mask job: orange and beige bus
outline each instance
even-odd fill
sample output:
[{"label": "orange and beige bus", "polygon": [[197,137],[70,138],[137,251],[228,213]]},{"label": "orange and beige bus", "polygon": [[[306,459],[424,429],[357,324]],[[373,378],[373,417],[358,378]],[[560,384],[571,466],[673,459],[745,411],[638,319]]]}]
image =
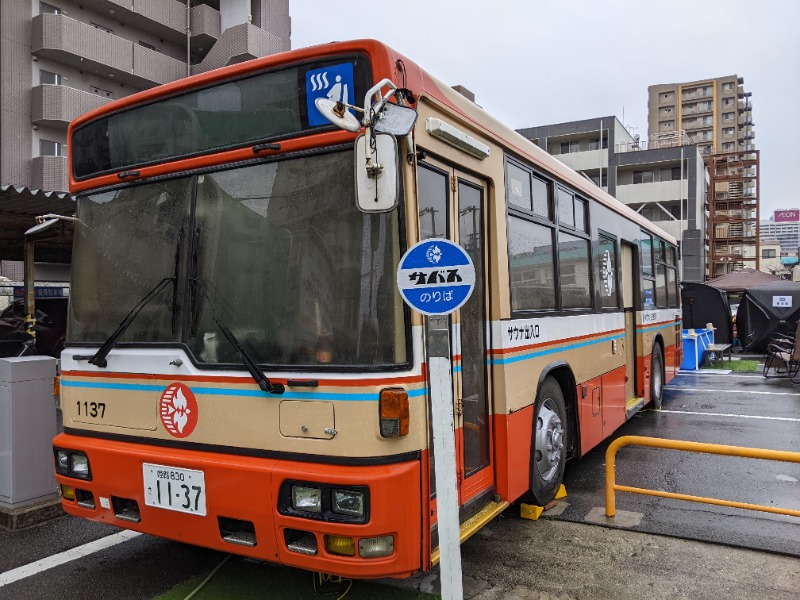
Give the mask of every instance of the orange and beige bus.
[{"label": "orange and beige bus", "polygon": [[676,240],[400,54],[371,39],[301,49],[232,65],[119,99],[78,118],[69,127],[70,187],[77,200],[68,331],[60,384],[64,429],[54,440],[55,469],[66,513],[157,536],[309,570],[357,578],[402,577],[432,568],[439,558],[425,317],[404,304],[396,282],[405,249],[425,238],[443,237],[464,247],[475,267],[474,292],[449,319],[458,501],[463,540],[516,501],[545,506],[561,487],[566,460],[583,456],[644,406],[660,407],[664,385],[676,375],[682,353]]}]

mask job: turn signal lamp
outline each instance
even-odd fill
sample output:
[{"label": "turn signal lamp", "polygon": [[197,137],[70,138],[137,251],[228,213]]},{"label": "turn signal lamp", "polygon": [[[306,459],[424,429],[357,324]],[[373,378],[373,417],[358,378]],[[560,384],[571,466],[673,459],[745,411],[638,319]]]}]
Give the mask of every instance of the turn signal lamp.
[{"label": "turn signal lamp", "polygon": [[61,484],[60,487],[62,497],[68,500],[75,500],[75,492],[73,487],[66,485]]},{"label": "turn signal lamp", "polygon": [[345,556],[355,556],[356,551],[354,539],[350,537],[331,535],[325,535],[325,546],[328,553]]},{"label": "turn signal lamp", "polygon": [[410,413],[408,395],[405,389],[398,388],[389,388],[381,390],[379,400],[380,431],[382,437],[388,438],[404,436],[409,433],[410,417]]}]

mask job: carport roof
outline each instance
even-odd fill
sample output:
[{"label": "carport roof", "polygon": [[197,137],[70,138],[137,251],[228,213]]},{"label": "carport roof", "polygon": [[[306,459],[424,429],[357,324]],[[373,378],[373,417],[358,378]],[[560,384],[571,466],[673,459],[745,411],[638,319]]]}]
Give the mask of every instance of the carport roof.
[{"label": "carport roof", "polygon": [[748,268],[746,268],[707,281],[706,284],[723,291],[730,292],[742,292],[747,289],[757,286],[781,280],[778,276]]},{"label": "carport roof", "polygon": [[[20,186],[1,184],[0,189],[0,260],[23,260],[24,232],[36,224],[35,216],[51,213],[61,214],[66,216],[75,215],[76,204],[73,197],[65,192],[51,192]],[[35,260],[41,262],[70,263],[71,251],[73,232],[73,226],[65,222],[60,222],[36,239]]]}]

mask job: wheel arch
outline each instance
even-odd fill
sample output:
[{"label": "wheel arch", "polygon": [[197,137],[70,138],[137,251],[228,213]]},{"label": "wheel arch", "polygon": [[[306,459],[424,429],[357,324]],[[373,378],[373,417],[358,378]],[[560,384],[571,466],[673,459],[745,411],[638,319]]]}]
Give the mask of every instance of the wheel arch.
[{"label": "wheel arch", "polygon": [[[580,426],[578,418],[578,402],[575,377],[571,367],[566,361],[556,361],[548,365],[541,371],[537,385],[533,411],[535,416],[535,404],[539,398],[539,390],[546,378],[551,377],[558,383],[563,395],[568,419],[569,445],[567,449],[567,458],[580,457]],[[530,450],[533,457],[534,448],[533,442]],[[533,429],[535,433],[535,422]]]}]

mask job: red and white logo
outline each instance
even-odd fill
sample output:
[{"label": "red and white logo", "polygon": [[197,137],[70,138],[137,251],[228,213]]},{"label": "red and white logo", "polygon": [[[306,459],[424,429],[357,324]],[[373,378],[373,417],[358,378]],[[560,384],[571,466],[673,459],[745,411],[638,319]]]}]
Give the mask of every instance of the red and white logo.
[{"label": "red and white logo", "polygon": [[198,419],[198,407],[196,399],[190,388],[183,383],[172,383],[163,392],[160,401],[160,415],[162,423],[167,431],[174,437],[181,438],[189,436],[195,429]]}]

